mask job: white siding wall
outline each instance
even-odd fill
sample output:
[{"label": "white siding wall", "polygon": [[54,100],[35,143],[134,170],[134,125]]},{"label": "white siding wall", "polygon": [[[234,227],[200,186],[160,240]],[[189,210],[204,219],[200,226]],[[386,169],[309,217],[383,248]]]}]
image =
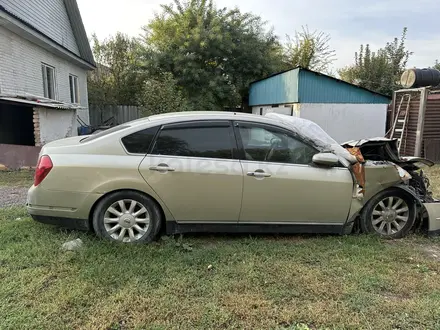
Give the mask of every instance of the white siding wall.
[{"label": "white siding wall", "polygon": [[331,136],[338,142],[342,143],[350,140],[377,137],[382,137],[385,135],[387,106],[386,104],[300,104],[300,117],[311,120],[319,125]]},{"label": "white siding wall", "polygon": [[79,51],[75,40],[65,6],[62,0],[0,0],[5,9],[36,28],[44,34],[77,55],[79,55]]},{"label": "white siding wall", "polygon": [[[382,137],[385,135],[387,104],[320,104],[310,103],[308,104],[293,104],[293,115],[313,121],[323,128],[328,134],[334,138],[337,142],[342,143],[350,140],[377,137]],[[284,105],[279,105],[279,107],[265,106],[256,106],[252,108],[252,114],[260,115],[260,108],[263,108],[262,115],[273,112],[291,116],[291,108],[284,107]]]},{"label": "white siding wall", "polygon": [[86,70],[80,68],[40,47],[0,26],[0,93],[28,93],[40,96],[44,96],[41,66],[42,62],[55,67],[55,81],[56,99],[65,102],[70,102],[69,73],[78,76],[80,103],[87,110],[78,110],[78,114],[87,124],[89,121],[87,87],[87,75]]}]

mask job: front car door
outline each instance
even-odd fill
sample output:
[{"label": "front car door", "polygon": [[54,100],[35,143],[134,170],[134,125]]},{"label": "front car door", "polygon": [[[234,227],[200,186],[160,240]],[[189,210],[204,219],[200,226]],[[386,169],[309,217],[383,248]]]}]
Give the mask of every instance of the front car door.
[{"label": "front car door", "polygon": [[151,153],[146,156],[140,165],[139,170],[146,181],[164,202],[177,222],[198,222],[237,223],[239,216],[241,204],[243,181],[243,174],[240,162],[236,156],[237,147],[231,122],[217,120],[213,121],[201,121],[170,124],[162,126],[153,144]]},{"label": "front car door", "polygon": [[344,167],[320,168],[312,164],[312,158],[318,151],[287,130],[276,126],[250,122],[235,122],[234,127],[239,142],[242,146],[241,162],[243,167],[244,177],[243,198],[239,224],[254,223],[312,225],[332,225],[339,226],[343,224],[347,218],[352,197],[353,185],[353,179],[348,169]]}]

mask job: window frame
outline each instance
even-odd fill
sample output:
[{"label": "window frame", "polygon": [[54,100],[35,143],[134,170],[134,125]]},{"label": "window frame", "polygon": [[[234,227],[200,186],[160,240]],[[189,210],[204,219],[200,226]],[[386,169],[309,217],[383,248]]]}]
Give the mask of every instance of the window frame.
[{"label": "window frame", "polygon": [[[57,96],[56,81],[56,71],[55,67],[43,62],[41,64],[42,73],[43,87],[43,93],[44,97],[49,99],[56,100]],[[51,89],[49,85],[48,87],[47,73],[47,69],[53,70],[52,71],[52,87]],[[53,94],[51,98],[50,96],[50,90]]]},{"label": "window frame", "polygon": [[321,153],[318,149],[302,139],[294,135],[290,130],[274,125],[258,122],[238,120],[239,121],[234,121],[233,126],[239,149],[239,159],[243,161],[250,162],[258,163],[277,164],[289,165],[302,166],[311,166],[314,164],[302,164],[292,163],[270,162],[262,160],[250,160],[246,159],[245,152],[240,132],[240,127],[256,127],[275,131],[286,134],[290,137],[300,142],[316,151],[316,153]]},{"label": "window frame", "polygon": [[[79,81],[78,76],[77,76],[73,74],[69,74],[69,86],[70,96],[70,100],[72,104],[79,104],[80,102],[79,85]],[[71,83],[73,86],[73,91],[72,89]]]},{"label": "window frame", "polygon": [[[206,120],[195,120],[184,122],[178,122],[163,124],[158,131],[151,144],[147,156],[180,158],[201,159],[218,161],[239,160],[239,151],[237,138],[234,131],[232,120],[220,119],[215,120],[210,119]],[[183,156],[173,155],[153,154],[153,151],[156,145],[158,139],[163,131],[170,128],[176,129],[195,128],[208,128],[211,127],[223,127],[228,128],[229,139],[231,146],[232,158],[215,158],[205,157]]]}]

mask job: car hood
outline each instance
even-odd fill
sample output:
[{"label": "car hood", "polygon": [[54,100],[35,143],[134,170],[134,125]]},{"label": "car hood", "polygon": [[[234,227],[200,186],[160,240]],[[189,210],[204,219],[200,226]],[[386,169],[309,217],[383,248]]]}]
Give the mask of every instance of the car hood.
[{"label": "car hood", "polygon": [[375,138],[349,141],[342,144],[342,148],[359,148],[365,160],[378,161],[390,161],[406,169],[414,169],[426,166],[430,167],[434,165],[434,162],[424,158],[418,157],[401,157],[398,150],[397,139],[392,139],[380,137]]}]

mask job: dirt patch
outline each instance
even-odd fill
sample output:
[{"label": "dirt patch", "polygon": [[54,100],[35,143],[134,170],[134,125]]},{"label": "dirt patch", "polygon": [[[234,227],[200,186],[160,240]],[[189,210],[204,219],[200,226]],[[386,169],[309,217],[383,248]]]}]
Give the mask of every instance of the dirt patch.
[{"label": "dirt patch", "polygon": [[440,247],[434,246],[429,246],[427,247],[423,247],[422,250],[426,256],[427,255],[430,258],[440,262]]},{"label": "dirt patch", "polygon": [[403,294],[398,294],[386,291],[387,292],[383,292],[381,295],[385,300],[390,301],[401,301],[410,299],[411,297],[407,295]]}]

